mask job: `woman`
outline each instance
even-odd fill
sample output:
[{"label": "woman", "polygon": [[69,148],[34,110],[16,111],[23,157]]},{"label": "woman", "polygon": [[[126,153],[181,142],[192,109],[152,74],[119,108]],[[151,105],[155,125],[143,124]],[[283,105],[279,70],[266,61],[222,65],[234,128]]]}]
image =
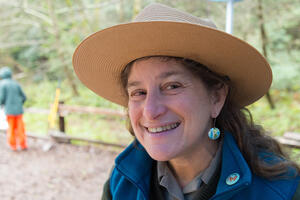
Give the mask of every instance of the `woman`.
[{"label": "woman", "polygon": [[299,169],[297,165],[286,158],[276,141],[265,135],[263,130],[254,124],[247,114],[246,106],[256,101],[268,91],[272,80],[271,69],[263,57],[250,45],[230,35],[216,29],[213,23],[160,4],[152,4],[144,9],[132,23],[119,25],[97,32],[81,43],[74,53],[73,60],[74,69],[80,80],[89,88],[104,98],[128,108],[129,130],[137,139],[117,157],[114,168],[104,188],[103,199],[223,199],[247,199],[299,199]]}]

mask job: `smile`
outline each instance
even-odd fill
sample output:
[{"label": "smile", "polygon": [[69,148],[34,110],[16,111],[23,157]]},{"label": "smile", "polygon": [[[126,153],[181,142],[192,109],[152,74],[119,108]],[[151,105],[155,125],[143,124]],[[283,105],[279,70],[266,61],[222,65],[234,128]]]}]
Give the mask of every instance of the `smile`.
[{"label": "smile", "polygon": [[165,126],[158,127],[152,128],[149,127],[147,128],[150,133],[159,133],[165,131],[171,130],[177,128],[180,124],[179,122],[175,122],[177,123],[167,125]]}]

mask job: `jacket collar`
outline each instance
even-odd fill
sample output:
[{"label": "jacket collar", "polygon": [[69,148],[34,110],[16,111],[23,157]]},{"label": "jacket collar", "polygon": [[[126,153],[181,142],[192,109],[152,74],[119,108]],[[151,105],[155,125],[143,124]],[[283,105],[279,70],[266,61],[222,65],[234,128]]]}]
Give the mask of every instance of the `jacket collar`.
[{"label": "jacket collar", "polygon": [[[247,163],[241,153],[233,137],[229,132],[225,132],[224,141],[222,151],[222,162],[221,173],[216,192],[212,199],[216,200],[219,199],[228,199],[241,189],[245,188],[246,186],[250,185],[252,177],[251,171]],[[123,151],[116,159],[116,168],[126,177],[133,183],[143,191],[146,196],[148,196],[150,180],[151,176],[151,170],[153,161],[139,142],[136,139],[132,144]],[[228,185],[226,182],[226,178],[235,173],[236,173],[240,176],[238,181],[232,185]]]},{"label": "jacket collar", "polygon": [[[250,185],[252,178],[252,174],[248,165],[238,147],[233,137],[229,132],[225,132],[225,134],[222,152],[222,162],[221,173],[216,192],[212,199],[216,200],[219,199],[228,199],[240,190]],[[229,176],[234,174],[239,175],[238,181],[230,186],[226,181]]]}]

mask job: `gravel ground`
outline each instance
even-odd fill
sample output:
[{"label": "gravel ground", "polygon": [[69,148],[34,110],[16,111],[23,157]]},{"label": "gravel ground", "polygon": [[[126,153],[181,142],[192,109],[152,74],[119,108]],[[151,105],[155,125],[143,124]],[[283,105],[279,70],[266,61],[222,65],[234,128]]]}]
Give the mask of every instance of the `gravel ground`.
[{"label": "gravel ground", "polygon": [[50,141],[28,138],[28,150],[24,151],[12,152],[6,144],[6,139],[4,134],[0,134],[0,184],[1,188],[0,193],[0,200],[92,200],[101,199],[102,189],[103,185],[107,178],[114,161],[114,159],[121,150],[101,147],[76,146],[65,144],[56,144],[48,151],[44,151]]}]

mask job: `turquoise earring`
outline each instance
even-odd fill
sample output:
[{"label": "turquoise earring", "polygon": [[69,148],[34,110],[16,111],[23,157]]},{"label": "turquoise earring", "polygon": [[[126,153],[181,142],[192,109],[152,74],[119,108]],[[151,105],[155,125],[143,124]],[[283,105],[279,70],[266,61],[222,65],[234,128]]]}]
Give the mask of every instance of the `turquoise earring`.
[{"label": "turquoise earring", "polygon": [[217,140],[220,136],[220,130],[219,129],[215,127],[215,124],[216,118],[214,118],[214,127],[210,129],[210,131],[208,133],[208,137],[212,140]]}]

